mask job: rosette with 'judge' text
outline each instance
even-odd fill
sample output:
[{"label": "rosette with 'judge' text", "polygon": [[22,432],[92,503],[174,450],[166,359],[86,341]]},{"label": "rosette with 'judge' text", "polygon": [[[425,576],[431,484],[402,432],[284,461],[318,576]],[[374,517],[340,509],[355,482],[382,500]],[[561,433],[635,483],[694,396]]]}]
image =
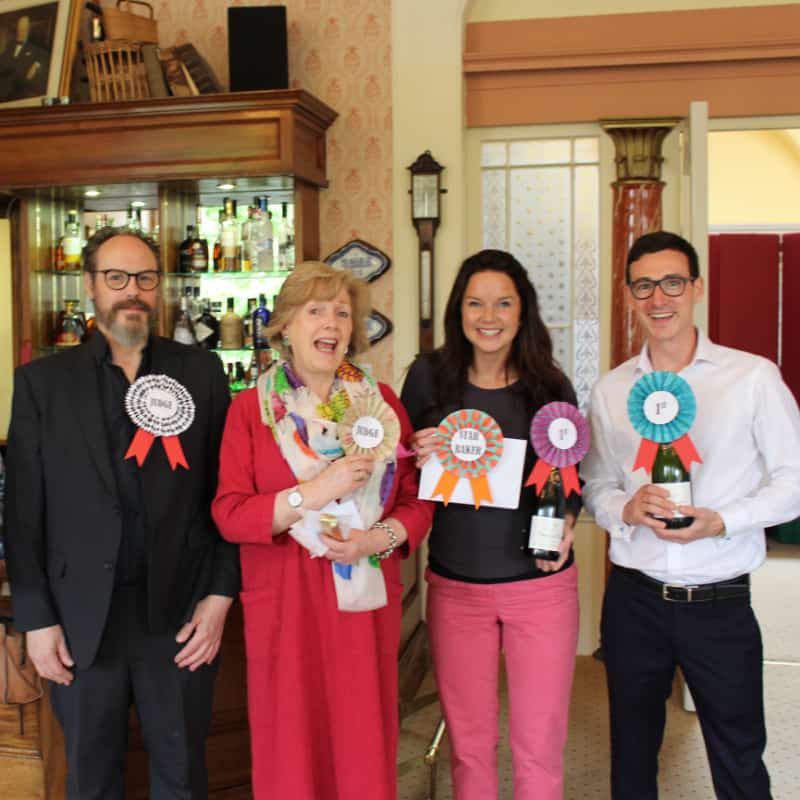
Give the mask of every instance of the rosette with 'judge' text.
[{"label": "rosette with 'judge' text", "polygon": [[178,466],[189,468],[178,436],[191,426],[195,416],[195,405],[190,393],[182,384],[169,376],[152,374],[138,378],[128,389],[125,399],[126,412],[138,429],[125,456],[126,460],[133,457],[141,467],[148,455],[155,438],[160,436],[172,471]]}]

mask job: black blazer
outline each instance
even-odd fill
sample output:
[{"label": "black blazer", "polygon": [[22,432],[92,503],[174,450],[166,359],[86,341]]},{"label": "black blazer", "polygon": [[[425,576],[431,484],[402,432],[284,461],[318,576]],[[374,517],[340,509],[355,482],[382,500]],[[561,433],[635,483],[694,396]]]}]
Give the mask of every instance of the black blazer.
[{"label": "black blazer", "polygon": [[[52,357],[37,360],[16,369],[7,457],[6,532],[7,561],[16,624],[22,631],[62,624],[75,663],[83,669],[93,662],[108,615],[122,530],[122,518],[103,417],[96,365],[91,349],[84,344]],[[219,446],[229,400],[227,383],[220,361],[213,354],[158,337],[151,338],[151,373],[171,376],[188,388],[197,409],[193,424],[179,437],[190,469],[170,469],[161,441],[156,439],[142,468],[143,493],[148,523],[147,586],[149,628],[154,633],[175,631],[190,618],[196,603],[209,593],[234,596],[240,587],[238,548],[222,540],[210,516],[210,505],[216,490]]]}]

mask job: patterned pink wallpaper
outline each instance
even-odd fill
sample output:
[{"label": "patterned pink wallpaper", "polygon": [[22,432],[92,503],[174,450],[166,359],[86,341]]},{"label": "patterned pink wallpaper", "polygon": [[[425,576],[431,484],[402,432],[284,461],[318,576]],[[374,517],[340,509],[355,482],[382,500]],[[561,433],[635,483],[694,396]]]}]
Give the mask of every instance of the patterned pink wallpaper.
[{"label": "patterned pink wallpaper", "polygon": [[[307,89],[339,112],[339,117],[328,133],[328,175],[331,187],[321,193],[321,240],[323,257],[354,237],[364,239],[392,255],[391,159],[392,155],[390,0],[286,0],[281,3],[260,0],[151,0],[158,21],[160,44],[165,47],[190,41],[209,63],[223,87],[228,85],[227,6],[286,5],[287,13],[290,87]],[[390,382],[392,374],[392,336],[372,348],[365,359],[374,366],[378,377]],[[391,319],[393,282],[395,266],[371,286],[374,306]],[[104,5],[111,5],[114,0],[104,0]]]}]

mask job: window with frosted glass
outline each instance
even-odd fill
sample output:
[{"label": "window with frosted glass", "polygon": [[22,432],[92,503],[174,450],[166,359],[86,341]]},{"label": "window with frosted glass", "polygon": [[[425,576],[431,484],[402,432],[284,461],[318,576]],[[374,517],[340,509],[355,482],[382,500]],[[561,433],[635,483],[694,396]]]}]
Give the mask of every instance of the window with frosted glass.
[{"label": "window with frosted glass", "polygon": [[581,408],[585,410],[591,389],[599,374],[599,137],[558,138],[483,142],[481,146],[482,230],[482,247],[509,250],[525,266],[537,291],[542,316],[551,333],[556,358],[573,381]]}]

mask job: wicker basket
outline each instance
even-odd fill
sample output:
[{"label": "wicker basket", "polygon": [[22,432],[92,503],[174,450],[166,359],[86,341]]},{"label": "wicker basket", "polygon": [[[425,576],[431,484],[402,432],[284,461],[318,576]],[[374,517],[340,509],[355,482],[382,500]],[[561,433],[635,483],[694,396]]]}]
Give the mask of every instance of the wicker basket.
[{"label": "wicker basket", "polygon": [[84,49],[90,92],[91,102],[102,102],[131,100],[150,97],[150,94],[142,52],[142,43],[123,40],[112,40],[86,45]]},{"label": "wicker basket", "polygon": [[[103,8],[103,24],[106,33],[106,37],[110,40],[126,40],[147,43],[158,43],[157,22],[154,18],[153,6],[143,0],[117,0],[116,8],[108,7]],[[149,16],[143,16],[129,11],[132,4],[145,6],[149,12]],[[125,10],[119,8],[125,3]]]}]

